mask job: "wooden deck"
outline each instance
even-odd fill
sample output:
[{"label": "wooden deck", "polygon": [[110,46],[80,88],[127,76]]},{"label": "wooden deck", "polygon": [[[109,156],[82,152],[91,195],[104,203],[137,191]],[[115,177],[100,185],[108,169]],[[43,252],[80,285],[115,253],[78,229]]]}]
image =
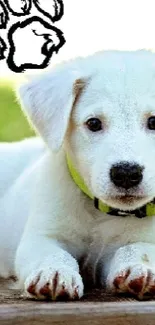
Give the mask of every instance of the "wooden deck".
[{"label": "wooden deck", "polygon": [[70,302],[63,303],[43,302],[31,301],[24,299],[19,291],[6,289],[2,284],[0,294],[0,325],[38,325],[42,324],[47,325],[47,324],[62,325],[140,325],[155,325],[155,301],[139,302],[133,299],[118,298],[108,295],[108,296],[103,292],[97,290],[87,295],[79,302],[70,303]]}]

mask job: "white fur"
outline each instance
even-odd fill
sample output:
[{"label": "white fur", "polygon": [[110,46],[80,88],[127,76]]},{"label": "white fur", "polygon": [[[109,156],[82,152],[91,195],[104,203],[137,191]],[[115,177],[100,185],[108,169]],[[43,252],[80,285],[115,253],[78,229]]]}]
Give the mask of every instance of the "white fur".
[{"label": "white fur", "polygon": [[[88,252],[93,255],[93,260],[103,259],[103,268],[102,275],[109,289],[113,290],[113,280],[126,269],[132,268],[131,276],[132,280],[137,278],[148,270],[155,274],[155,217],[147,217],[143,219],[138,219],[130,215],[126,217],[110,216],[100,212],[94,208],[93,201],[84,195],[75,184],[70,176],[66,162],[66,152],[70,155],[76,168],[84,179],[91,192],[102,201],[113,207],[126,210],[133,210],[152,200],[155,195],[155,131],[150,131],[146,129],[147,118],[151,115],[155,115],[155,54],[145,51],[137,52],[100,52],[90,57],[77,59],[59,66],[22,86],[19,92],[23,109],[28,118],[47,146],[41,140],[27,140],[14,144],[1,144],[0,151],[0,227],[1,231],[0,240],[0,275],[7,277],[15,273],[18,277],[20,287],[25,289],[26,294],[31,296],[29,288],[33,286],[34,296],[40,299],[45,298],[40,290],[48,287],[48,293],[53,300],[64,291],[68,293],[71,300],[76,296],[82,297],[83,291],[83,285],[78,266],[79,259]],[[111,166],[121,161],[138,163],[144,167],[143,179],[137,189],[130,189],[129,194],[142,197],[129,203],[116,199],[118,195],[126,195],[122,190],[115,188],[110,180],[109,173]],[[96,133],[90,132],[86,127],[85,123],[87,119],[94,116],[101,118],[103,125],[103,130]],[[147,289],[137,294],[141,297],[149,289],[150,284]],[[130,291],[128,285],[121,291]],[[145,263],[145,254],[149,262]],[[127,253],[130,248],[130,259]],[[136,257],[132,261],[136,249]]]}]

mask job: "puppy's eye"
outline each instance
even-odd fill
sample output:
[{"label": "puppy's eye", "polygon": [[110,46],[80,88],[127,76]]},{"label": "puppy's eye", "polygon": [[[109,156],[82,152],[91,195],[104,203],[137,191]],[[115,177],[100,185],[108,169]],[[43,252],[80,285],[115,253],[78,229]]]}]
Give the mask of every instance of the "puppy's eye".
[{"label": "puppy's eye", "polygon": [[91,119],[87,120],[86,124],[89,130],[93,132],[96,132],[102,130],[102,122],[97,118],[89,118]]},{"label": "puppy's eye", "polygon": [[147,124],[148,129],[153,130],[155,130],[155,116],[152,116],[148,119]]}]

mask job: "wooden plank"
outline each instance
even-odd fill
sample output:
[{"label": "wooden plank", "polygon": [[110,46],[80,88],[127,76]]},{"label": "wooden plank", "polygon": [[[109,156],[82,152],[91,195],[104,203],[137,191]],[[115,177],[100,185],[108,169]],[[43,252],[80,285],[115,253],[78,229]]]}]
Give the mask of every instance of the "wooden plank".
[{"label": "wooden plank", "polygon": [[46,325],[50,324],[59,325],[129,325],[155,325],[155,301],[151,301],[139,302],[130,298],[116,297],[106,294],[103,290],[95,291],[87,295],[79,302],[70,303],[46,302],[31,301],[26,299],[21,296],[21,292],[17,290],[10,290],[0,281],[0,325],[38,325],[42,324]]},{"label": "wooden plank", "polygon": [[50,324],[59,325],[103,325],[101,324],[108,325],[155,325],[155,302],[135,302],[97,303],[86,303],[82,302],[74,303],[35,303],[31,302],[27,304],[22,303],[17,305],[0,305],[0,325],[15,325],[19,324],[24,325],[39,325],[43,324],[46,325]]}]

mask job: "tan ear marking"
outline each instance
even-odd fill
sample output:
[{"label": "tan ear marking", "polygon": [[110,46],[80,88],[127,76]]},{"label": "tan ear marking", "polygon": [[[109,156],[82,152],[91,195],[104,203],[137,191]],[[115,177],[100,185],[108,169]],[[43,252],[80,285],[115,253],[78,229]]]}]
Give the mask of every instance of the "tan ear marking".
[{"label": "tan ear marking", "polygon": [[85,82],[83,79],[77,79],[74,84],[73,88],[73,92],[75,96],[75,99],[83,89],[86,83]]},{"label": "tan ear marking", "polygon": [[86,84],[85,80],[81,79],[76,79],[76,80],[73,86],[73,90],[74,98],[73,107],[75,106],[83,90],[86,85]]}]

